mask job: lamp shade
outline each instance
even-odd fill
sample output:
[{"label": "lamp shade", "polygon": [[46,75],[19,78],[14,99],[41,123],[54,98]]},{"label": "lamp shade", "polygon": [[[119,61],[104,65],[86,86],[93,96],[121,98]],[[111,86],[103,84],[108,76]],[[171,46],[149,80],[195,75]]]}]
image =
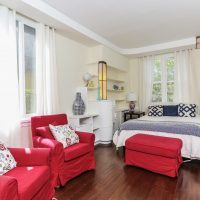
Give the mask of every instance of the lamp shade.
[{"label": "lamp shade", "polygon": [[127,101],[137,101],[137,95],[135,93],[131,92],[132,93],[128,93],[127,96]]},{"label": "lamp shade", "polygon": [[84,81],[90,81],[92,79],[92,75],[90,73],[86,72],[83,77]]}]

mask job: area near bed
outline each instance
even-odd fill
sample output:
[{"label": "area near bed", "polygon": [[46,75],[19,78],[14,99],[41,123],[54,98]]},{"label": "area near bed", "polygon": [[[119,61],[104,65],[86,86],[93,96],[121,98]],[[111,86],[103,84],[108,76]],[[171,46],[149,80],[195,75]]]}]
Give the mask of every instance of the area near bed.
[{"label": "area near bed", "polygon": [[183,144],[182,148],[181,153],[183,157],[192,158],[196,158],[200,159],[200,116],[192,117],[184,117],[168,116],[154,117],[145,115],[147,116],[142,117],[138,119],[132,120],[125,122],[121,125],[120,130],[116,131],[113,138],[113,141],[116,147],[124,146],[126,139],[138,133],[142,133],[150,135],[155,135],[174,138],[178,138],[182,140]]}]

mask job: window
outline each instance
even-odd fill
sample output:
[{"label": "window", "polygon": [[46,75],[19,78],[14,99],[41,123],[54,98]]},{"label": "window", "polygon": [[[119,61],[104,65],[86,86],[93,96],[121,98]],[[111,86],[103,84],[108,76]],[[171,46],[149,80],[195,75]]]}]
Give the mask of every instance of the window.
[{"label": "window", "polygon": [[20,99],[20,106],[21,114],[24,116],[28,114],[31,114],[36,112],[36,29],[34,23],[22,18],[19,18],[16,23],[17,37],[18,62],[19,85]]},{"label": "window", "polygon": [[173,102],[174,98],[174,63],[175,63],[173,55],[169,54],[166,55],[156,56],[154,61],[153,72],[153,76],[152,95],[152,102]]}]

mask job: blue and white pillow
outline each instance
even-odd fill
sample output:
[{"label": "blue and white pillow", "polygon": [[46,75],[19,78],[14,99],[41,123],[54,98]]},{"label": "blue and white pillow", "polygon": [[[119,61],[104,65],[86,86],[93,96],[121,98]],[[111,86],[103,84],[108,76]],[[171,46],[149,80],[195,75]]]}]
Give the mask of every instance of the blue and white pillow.
[{"label": "blue and white pillow", "polygon": [[197,109],[197,105],[195,104],[184,104],[182,103],[178,105],[178,116],[181,117],[196,117]]},{"label": "blue and white pillow", "polygon": [[163,116],[163,106],[161,105],[153,105],[155,106],[150,106],[148,107],[149,111],[148,112],[148,116]]}]

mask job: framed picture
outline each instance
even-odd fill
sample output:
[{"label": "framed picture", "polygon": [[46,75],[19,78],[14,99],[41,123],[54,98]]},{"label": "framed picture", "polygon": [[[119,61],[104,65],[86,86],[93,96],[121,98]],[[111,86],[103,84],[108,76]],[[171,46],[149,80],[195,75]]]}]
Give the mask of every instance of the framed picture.
[{"label": "framed picture", "polygon": [[197,36],[196,39],[196,49],[200,49],[200,36]]}]

